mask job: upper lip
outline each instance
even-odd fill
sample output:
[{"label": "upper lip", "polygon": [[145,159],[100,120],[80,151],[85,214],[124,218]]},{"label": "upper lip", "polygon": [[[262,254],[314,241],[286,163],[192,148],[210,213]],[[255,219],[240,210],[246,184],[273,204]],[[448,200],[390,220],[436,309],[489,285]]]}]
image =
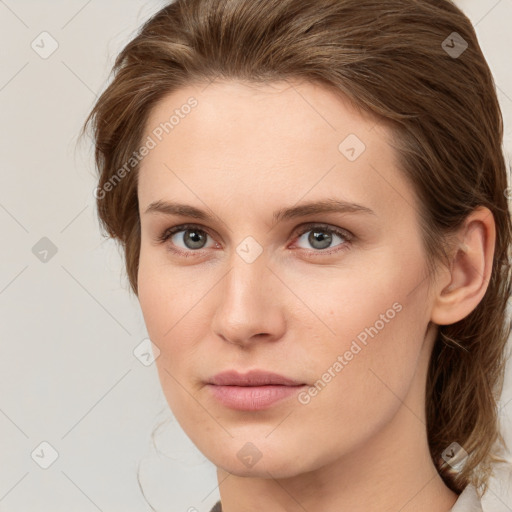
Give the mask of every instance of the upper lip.
[{"label": "upper lip", "polygon": [[216,374],[208,383],[216,385],[251,386],[278,385],[296,386],[305,384],[272,372],[257,370],[253,370],[243,374],[233,370],[229,370]]}]

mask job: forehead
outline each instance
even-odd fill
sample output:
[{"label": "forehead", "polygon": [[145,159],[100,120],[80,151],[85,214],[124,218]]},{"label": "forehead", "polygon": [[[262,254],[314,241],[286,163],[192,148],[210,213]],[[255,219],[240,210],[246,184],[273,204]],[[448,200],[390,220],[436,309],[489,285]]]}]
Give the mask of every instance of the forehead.
[{"label": "forehead", "polygon": [[412,201],[412,193],[397,168],[395,150],[388,144],[390,130],[373,117],[356,109],[332,90],[320,84],[292,82],[277,82],[265,85],[228,81],[184,87],[167,95],[152,109],[145,126],[143,141],[152,138],[155,145],[140,164],[139,197],[141,204],[171,196],[174,200],[183,193],[192,199],[191,188],[200,196],[212,198],[222,192],[220,199],[228,198],[234,189],[241,195],[269,199],[274,196],[278,202],[295,203],[306,194],[310,200],[335,191],[340,199],[377,204],[400,198]]},{"label": "forehead", "polygon": [[[202,145],[214,140],[218,152],[245,143],[252,145],[276,142],[276,136],[281,147],[286,142],[301,142],[306,136],[313,144],[314,149],[323,143],[328,147],[348,130],[366,140],[386,137],[386,129],[369,133],[379,124],[376,118],[361,110],[356,110],[340,92],[319,83],[286,81],[263,84],[235,81],[223,81],[204,85],[193,85],[182,88],[167,95],[151,110],[145,128],[145,134],[164,130],[163,139],[171,133],[177,141],[180,137],[180,132],[184,131],[191,142],[201,141]],[[193,133],[185,128],[193,126]]]}]

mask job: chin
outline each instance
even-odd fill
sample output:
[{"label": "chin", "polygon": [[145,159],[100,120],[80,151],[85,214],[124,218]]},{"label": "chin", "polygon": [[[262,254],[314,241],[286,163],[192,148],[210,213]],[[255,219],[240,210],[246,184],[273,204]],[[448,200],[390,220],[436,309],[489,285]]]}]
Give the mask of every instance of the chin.
[{"label": "chin", "polygon": [[214,451],[210,444],[203,453],[215,466],[238,477],[265,478],[290,478],[302,473],[309,472],[322,465],[321,457],[311,459],[312,453],[306,454],[301,447],[292,443],[285,444],[284,439],[276,438],[274,439],[254,436],[252,442],[250,436],[233,438],[224,443],[218,443]]},{"label": "chin", "polygon": [[211,459],[214,465],[238,477],[261,478],[274,478],[281,479],[290,478],[307,471],[307,469],[296,465],[289,459],[278,460],[280,459],[275,457],[263,461],[263,457],[251,467],[246,467],[236,458],[227,459],[223,456],[222,460]]}]

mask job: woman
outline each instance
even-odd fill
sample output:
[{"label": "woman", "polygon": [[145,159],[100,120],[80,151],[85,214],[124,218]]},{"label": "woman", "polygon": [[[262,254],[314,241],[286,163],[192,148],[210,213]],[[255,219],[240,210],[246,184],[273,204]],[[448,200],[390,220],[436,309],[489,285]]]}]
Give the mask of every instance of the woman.
[{"label": "woman", "polygon": [[171,410],[190,439],[216,465],[221,499],[214,511],[462,511],[479,510],[494,464],[504,461],[496,404],[502,388],[506,341],[511,329],[504,309],[511,290],[509,253],[511,232],[505,164],[501,149],[503,126],[493,80],[468,18],[448,0],[177,0],[152,17],[116,59],[114,79],[96,103],[84,126],[93,123],[99,177],[96,202],[103,226],[124,248],[130,285],[138,298],[155,352],[160,381]]}]

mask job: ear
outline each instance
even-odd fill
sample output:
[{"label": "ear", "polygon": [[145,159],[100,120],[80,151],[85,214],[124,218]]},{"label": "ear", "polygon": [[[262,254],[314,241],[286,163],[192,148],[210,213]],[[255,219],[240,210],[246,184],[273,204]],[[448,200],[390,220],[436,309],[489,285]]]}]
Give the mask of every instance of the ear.
[{"label": "ear", "polygon": [[451,268],[442,273],[436,286],[431,315],[431,321],[438,325],[447,325],[455,323],[469,315],[477,306],[483,297],[487,289],[491,274],[495,247],[495,222],[491,211],[485,207],[477,207],[466,219],[463,225],[457,233],[457,238],[460,242],[452,255]]}]

